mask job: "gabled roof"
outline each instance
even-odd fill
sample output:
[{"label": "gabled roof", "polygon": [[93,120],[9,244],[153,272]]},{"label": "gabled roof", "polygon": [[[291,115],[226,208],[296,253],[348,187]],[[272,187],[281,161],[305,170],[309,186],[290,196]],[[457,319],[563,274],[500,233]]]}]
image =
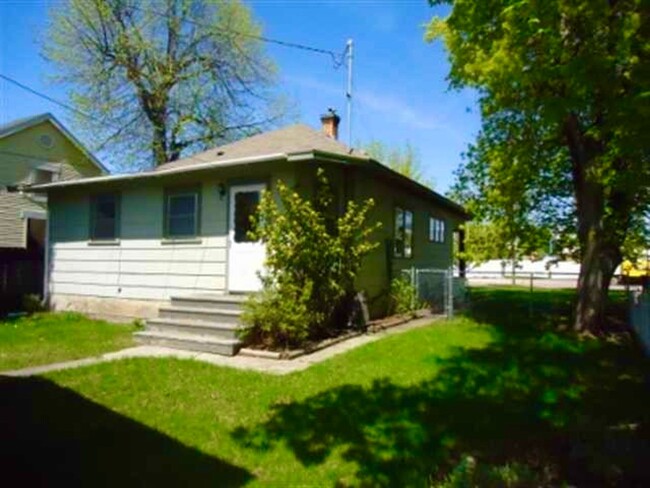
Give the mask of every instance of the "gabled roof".
[{"label": "gabled roof", "polygon": [[321,152],[348,157],[353,157],[363,159],[369,159],[368,155],[361,151],[353,149],[338,141],[327,136],[323,133],[303,124],[297,124],[252,136],[196,154],[190,157],[163,164],[156,168],[155,171],[163,171],[173,168],[188,167],[210,161],[217,162],[273,154],[284,154],[288,156],[313,152]]},{"label": "gabled roof", "polygon": [[44,113],[33,116],[17,119],[5,124],[0,125],[0,139],[4,138],[39,124],[46,121],[50,122],[56,128],[96,166],[105,174],[109,173],[108,169],[55,117],[49,113]]}]

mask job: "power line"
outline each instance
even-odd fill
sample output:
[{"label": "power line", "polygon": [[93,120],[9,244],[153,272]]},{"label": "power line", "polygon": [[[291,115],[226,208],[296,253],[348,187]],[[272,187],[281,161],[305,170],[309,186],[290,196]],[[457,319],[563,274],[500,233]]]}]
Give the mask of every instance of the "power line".
[{"label": "power line", "polygon": [[[320,54],[325,54],[331,56],[335,69],[338,69],[344,62],[348,47],[344,49],[343,53],[337,53],[331,50],[324,49],[311,46],[304,44],[267,37],[224,28],[218,28],[199,21],[191,17],[185,17],[183,20],[189,23],[202,27],[210,28],[218,31],[252,39],[289,48],[292,48]],[[144,13],[150,12],[162,18],[170,19],[170,15],[151,8],[146,9],[135,5],[131,7]]]},{"label": "power line", "polygon": [[53,98],[26,85],[23,84],[12,78],[0,73],[0,78],[1,78],[35,95],[47,100],[68,110],[74,112],[87,118],[93,119],[92,116],[69,105]]}]

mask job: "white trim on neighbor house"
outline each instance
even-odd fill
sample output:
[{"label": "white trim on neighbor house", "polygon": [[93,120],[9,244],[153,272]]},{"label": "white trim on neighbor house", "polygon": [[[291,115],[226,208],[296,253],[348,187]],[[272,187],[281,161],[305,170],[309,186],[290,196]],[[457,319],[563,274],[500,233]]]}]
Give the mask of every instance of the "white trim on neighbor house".
[{"label": "white trim on neighbor house", "polygon": [[21,218],[24,219],[29,219],[46,220],[47,218],[47,212],[45,211],[23,210],[21,213]]}]

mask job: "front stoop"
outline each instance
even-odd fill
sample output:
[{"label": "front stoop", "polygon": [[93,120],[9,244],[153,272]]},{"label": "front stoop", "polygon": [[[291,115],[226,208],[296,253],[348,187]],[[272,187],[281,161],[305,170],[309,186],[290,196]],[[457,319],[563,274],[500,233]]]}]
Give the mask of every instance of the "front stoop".
[{"label": "front stoop", "polygon": [[229,356],[236,355],[242,343],[237,338],[237,330],[239,326],[239,318],[241,314],[241,305],[246,296],[232,295],[222,295],[196,294],[198,295],[171,297],[171,304],[160,308],[158,318],[148,320],[144,330],[135,333],[135,337],[138,343],[146,345],[154,345],[186,350],[211,353]]}]

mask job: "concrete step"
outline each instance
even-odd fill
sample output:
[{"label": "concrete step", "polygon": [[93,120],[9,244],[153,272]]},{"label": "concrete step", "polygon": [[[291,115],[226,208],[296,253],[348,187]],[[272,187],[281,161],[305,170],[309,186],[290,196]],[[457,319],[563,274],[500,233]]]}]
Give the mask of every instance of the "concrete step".
[{"label": "concrete step", "polygon": [[236,324],[207,322],[200,320],[187,320],[168,318],[147,319],[146,326],[146,330],[149,331],[176,333],[183,333],[201,335],[217,338],[237,340],[237,333],[238,327]]},{"label": "concrete step", "polygon": [[233,356],[238,352],[240,345],[240,341],[231,339],[221,339],[193,334],[173,333],[144,330],[134,334],[136,341],[141,344],[167,347],[176,349],[210,353],[228,356]]},{"label": "concrete step", "polygon": [[159,318],[163,318],[183,320],[193,320],[213,323],[218,324],[238,324],[240,316],[242,312],[238,310],[233,310],[213,308],[188,307],[172,306],[163,306],[159,308]]},{"label": "concrete step", "polygon": [[189,308],[189,307],[204,308],[204,309],[213,308],[223,310],[241,310],[242,304],[246,299],[248,295],[236,295],[196,294],[195,295],[181,296],[171,296],[171,305],[174,306]]}]

